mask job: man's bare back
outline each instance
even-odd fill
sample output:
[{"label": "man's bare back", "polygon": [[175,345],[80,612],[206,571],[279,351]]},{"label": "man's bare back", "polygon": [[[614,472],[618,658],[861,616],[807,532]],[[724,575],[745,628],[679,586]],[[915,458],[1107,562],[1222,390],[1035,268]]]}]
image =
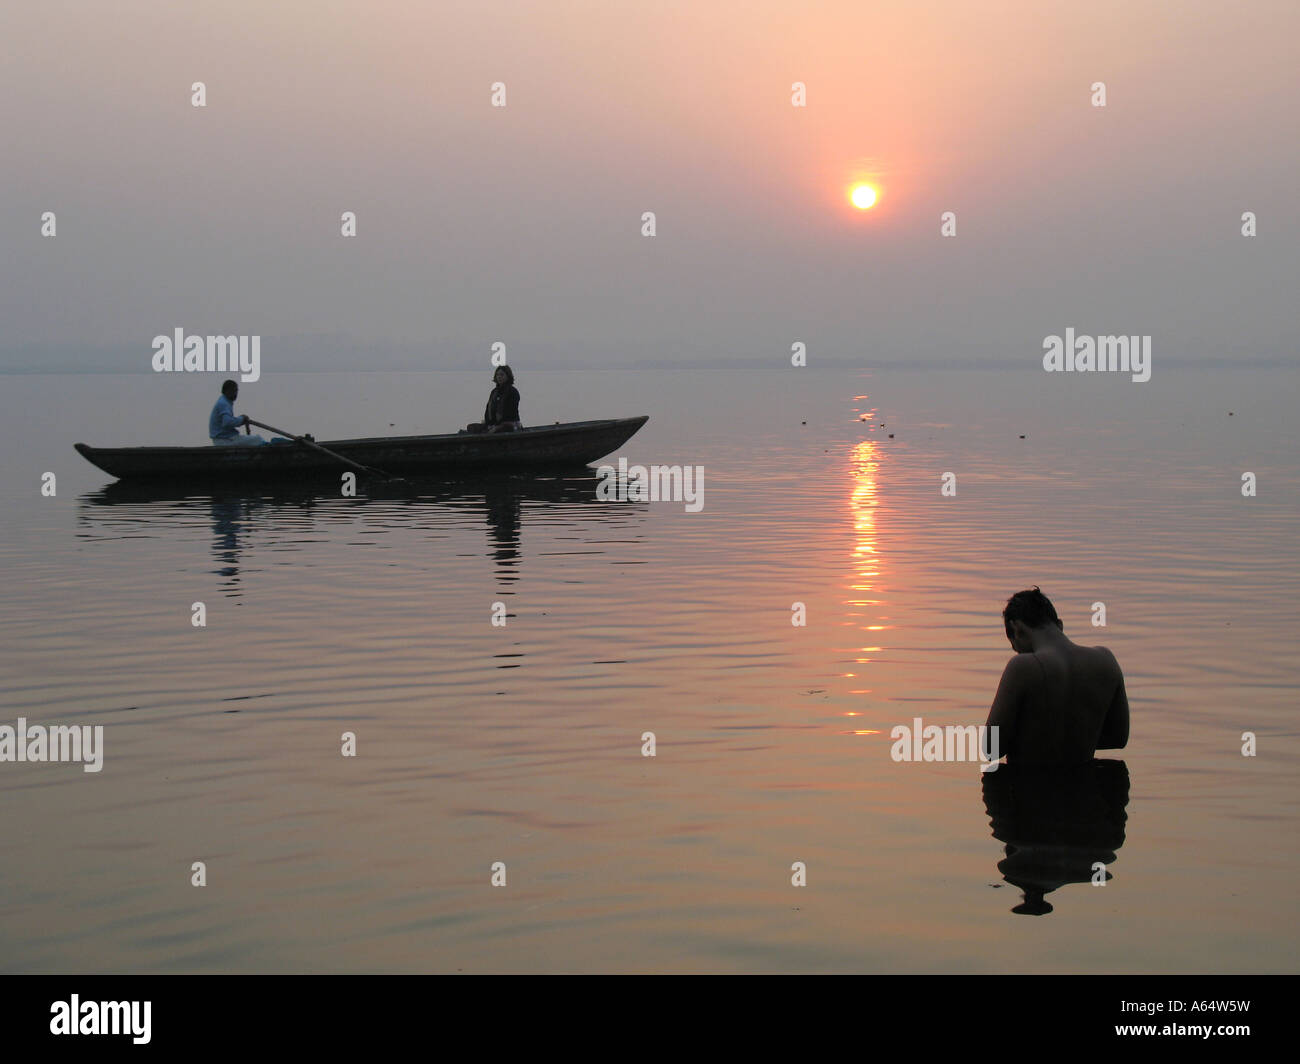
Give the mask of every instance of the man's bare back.
[{"label": "man's bare back", "polygon": [[1090,761],[1098,749],[1120,749],[1128,743],[1129,711],[1122,672],[1113,654],[1107,648],[1077,646],[1065,636],[1049,602],[1042,596],[1053,616],[1048,623],[1033,627],[1018,619],[1004,619],[1008,636],[1018,653],[1007,663],[987,723],[989,727],[996,726],[998,751],[1008,756],[1008,761],[1021,764],[1075,764]]}]

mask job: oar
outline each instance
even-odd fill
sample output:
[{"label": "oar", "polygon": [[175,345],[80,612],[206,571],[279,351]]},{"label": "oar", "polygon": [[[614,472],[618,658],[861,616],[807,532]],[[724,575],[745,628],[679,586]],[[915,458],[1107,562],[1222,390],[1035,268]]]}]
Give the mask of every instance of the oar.
[{"label": "oar", "polygon": [[294,440],[318,451],[353,469],[366,475],[389,481],[401,481],[403,478],[396,477],[381,470],[355,462],[336,452],[330,450],[303,436],[298,436],[268,424],[248,418],[247,423],[277,434]]}]

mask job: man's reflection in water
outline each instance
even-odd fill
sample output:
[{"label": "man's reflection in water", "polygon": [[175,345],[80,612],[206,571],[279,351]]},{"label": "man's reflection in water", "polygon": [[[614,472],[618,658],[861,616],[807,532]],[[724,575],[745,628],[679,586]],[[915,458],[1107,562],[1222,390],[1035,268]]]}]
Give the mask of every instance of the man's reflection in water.
[{"label": "man's reflection in water", "polygon": [[[1068,883],[1091,883],[1103,875],[1107,881],[1113,878],[1109,869],[1124,841],[1129,785],[1127,766],[1123,760],[1096,759],[1087,765],[1051,768],[1006,764],[983,774],[983,798],[995,838],[1005,843],[1006,858],[997,865],[1005,880],[1023,890],[1023,901],[1010,911],[1024,915],[1044,915],[1054,910],[1044,896]],[[1094,871],[1093,865],[1099,862],[1106,868]]]},{"label": "man's reflection in water", "polygon": [[246,501],[238,497],[224,498],[214,496],[211,501],[211,517],[213,537],[212,551],[214,560],[219,567],[212,572],[225,578],[220,585],[223,593],[231,597],[239,597],[239,564],[241,551],[240,536],[245,532],[249,506]]},{"label": "man's reflection in water", "polygon": [[489,537],[489,557],[495,559],[498,579],[502,582],[514,583],[519,577],[517,569],[520,558],[521,497],[519,492],[507,486],[496,486],[485,490],[485,509],[490,530]]}]

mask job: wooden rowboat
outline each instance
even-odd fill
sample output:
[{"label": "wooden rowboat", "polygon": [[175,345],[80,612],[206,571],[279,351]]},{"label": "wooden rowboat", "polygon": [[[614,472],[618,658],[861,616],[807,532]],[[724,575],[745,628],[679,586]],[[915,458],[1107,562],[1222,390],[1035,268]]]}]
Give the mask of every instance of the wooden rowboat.
[{"label": "wooden rowboat", "polygon": [[[525,473],[580,468],[616,450],[646,423],[648,415],[631,418],[562,423],[499,433],[467,433],[322,441],[320,445],[358,464],[393,473],[438,476],[474,472]],[[183,480],[189,482],[261,481],[333,474],[345,468],[340,462],[303,444],[293,443],[250,447],[222,446],[95,448],[78,442],[75,449],[95,466],[121,480]]]}]

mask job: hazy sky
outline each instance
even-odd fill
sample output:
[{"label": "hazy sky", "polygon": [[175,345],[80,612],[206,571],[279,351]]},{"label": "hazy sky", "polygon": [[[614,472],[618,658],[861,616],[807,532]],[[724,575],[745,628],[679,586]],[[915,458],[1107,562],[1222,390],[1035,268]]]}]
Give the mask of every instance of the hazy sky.
[{"label": "hazy sky", "polygon": [[[659,0],[525,3],[398,0],[39,1],[0,7],[0,129],[5,133],[0,178],[0,370],[47,365],[147,372],[151,337],[174,330],[262,335],[262,367],[483,366],[496,339],[520,366],[760,358],[787,365],[792,341],[807,342],[810,361],[1040,360],[1044,335],[1062,332],[1152,334],[1155,361],[1292,356],[1300,214],[1300,3],[1279,2],[810,2]],[[845,194],[854,177],[873,177],[882,195],[873,212],[855,212]],[[358,236],[340,236],[340,213],[356,211]],[[957,212],[957,236],[940,237],[941,212]],[[1244,210],[1257,212],[1259,236],[1240,235]],[[57,237],[41,237],[41,212],[57,213]],[[641,236],[641,212],[656,212],[657,236]],[[807,83],[807,107],[791,106],[793,82]],[[191,106],[192,82],[206,83],[207,107]],[[1094,81],[1106,83],[1107,107],[1090,105]],[[507,107],[491,106],[491,85],[505,83]]]}]

